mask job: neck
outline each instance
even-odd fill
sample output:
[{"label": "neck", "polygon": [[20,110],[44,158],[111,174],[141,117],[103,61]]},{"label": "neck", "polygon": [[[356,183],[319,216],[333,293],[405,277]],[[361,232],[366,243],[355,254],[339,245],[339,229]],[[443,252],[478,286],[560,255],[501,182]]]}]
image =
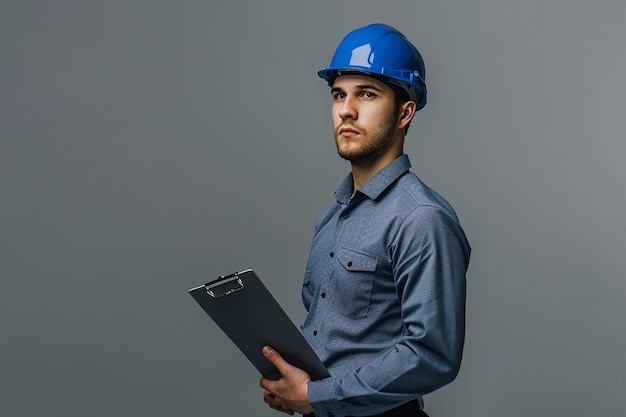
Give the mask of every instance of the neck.
[{"label": "neck", "polygon": [[403,154],[403,150],[399,149],[398,151],[391,153],[386,153],[386,154],[372,159],[355,161],[351,161],[351,165],[354,187],[354,191],[355,191],[379,171],[399,156]]}]

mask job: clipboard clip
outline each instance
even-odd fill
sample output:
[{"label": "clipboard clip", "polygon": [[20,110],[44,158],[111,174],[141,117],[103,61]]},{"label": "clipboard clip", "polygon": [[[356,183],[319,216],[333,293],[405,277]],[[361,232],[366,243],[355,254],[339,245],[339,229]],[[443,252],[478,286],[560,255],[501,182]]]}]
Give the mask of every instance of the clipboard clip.
[{"label": "clipboard clip", "polygon": [[225,276],[221,277],[216,281],[211,282],[205,285],[205,289],[210,296],[214,298],[218,298],[229,295],[244,288],[244,284],[236,272],[235,274],[229,276]]}]

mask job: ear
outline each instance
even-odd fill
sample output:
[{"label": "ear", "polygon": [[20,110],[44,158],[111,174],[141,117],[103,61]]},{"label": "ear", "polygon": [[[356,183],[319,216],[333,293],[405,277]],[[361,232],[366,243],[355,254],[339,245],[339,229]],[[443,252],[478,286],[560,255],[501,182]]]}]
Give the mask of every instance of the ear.
[{"label": "ear", "polygon": [[408,101],[401,104],[400,109],[398,128],[403,129],[409,124],[413,117],[416,111],[416,103],[412,101]]}]

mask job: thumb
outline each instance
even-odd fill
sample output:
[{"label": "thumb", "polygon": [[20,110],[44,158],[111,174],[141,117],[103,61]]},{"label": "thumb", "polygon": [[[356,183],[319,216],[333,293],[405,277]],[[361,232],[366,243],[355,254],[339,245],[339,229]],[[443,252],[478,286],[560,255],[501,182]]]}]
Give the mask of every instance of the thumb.
[{"label": "thumb", "polygon": [[264,346],[262,352],[268,361],[272,363],[282,374],[282,370],[290,366],[282,357],[278,352],[269,346]]}]

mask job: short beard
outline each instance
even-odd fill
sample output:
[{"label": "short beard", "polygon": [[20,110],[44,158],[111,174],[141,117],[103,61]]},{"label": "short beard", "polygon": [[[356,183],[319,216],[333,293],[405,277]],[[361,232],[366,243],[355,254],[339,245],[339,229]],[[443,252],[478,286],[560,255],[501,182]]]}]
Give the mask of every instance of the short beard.
[{"label": "short beard", "polygon": [[[382,125],[378,126],[370,132],[360,131],[369,136],[368,141],[359,148],[355,150],[346,152],[341,150],[337,139],[339,135],[340,126],[335,129],[335,137],[338,153],[340,157],[351,162],[365,162],[376,159],[392,143],[396,133],[396,125],[400,112],[400,105],[395,105],[391,115],[385,119]],[[354,127],[359,127],[355,123]]]}]

